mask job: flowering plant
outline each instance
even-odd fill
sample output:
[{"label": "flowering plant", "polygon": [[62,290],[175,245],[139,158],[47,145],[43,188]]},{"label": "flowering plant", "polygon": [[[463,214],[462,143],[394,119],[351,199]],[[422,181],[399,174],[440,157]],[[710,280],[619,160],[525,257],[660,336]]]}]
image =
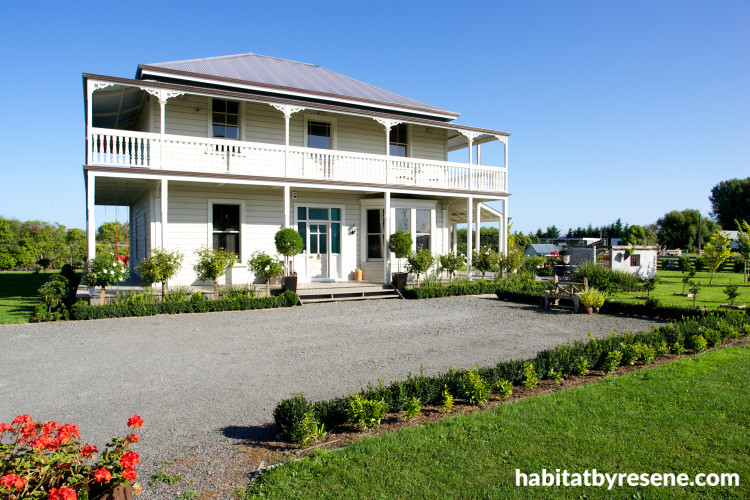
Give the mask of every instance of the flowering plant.
[{"label": "flowering plant", "polygon": [[99,254],[88,263],[88,271],[85,278],[90,287],[101,286],[101,304],[104,304],[105,292],[106,287],[119,283],[128,279],[129,275],[129,271],[127,267],[112,254]]},{"label": "flowering plant", "polygon": [[266,280],[266,295],[270,297],[270,280],[283,274],[283,266],[280,260],[271,257],[263,252],[254,252],[249,262],[249,266],[257,277]]},{"label": "flowering plant", "polygon": [[[134,466],[139,464],[139,455],[130,450],[130,444],[138,442],[139,438],[134,432],[122,437],[114,437],[97,457],[98,447],[85,444],[79,438],[78,426],[74,424],[61,425],[53,421],[42,423],[33,421],[29,415],[19,415],[10,423],[0,423],[0,498],[15,500],[23,498],[35,498],[53,500],[85,500],[93,498],[111,488],[133,481],[137,476]],[[143,425],[141,416],[135,415],[128,420],[128,427],[138,428]],[[139,495],[141,488],[137,483],[133,483],[133,491]]]}]

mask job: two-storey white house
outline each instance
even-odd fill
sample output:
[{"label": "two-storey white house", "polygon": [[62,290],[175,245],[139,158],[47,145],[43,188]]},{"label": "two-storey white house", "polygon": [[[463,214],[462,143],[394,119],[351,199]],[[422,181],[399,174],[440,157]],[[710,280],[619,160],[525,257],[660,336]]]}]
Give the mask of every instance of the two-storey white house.
[{"label": "two-storey white house", "polygon": [[[502,250],[507,242],[508,202],[507,150],[509,133],[456,124],[457,113],[405,97],[311,64],[249,54],[140,65],[134,79],[83,74],[86,116],[86,159],[83,167],[87,198],[88,256],[94,258],[95,205],[129,206],[131,260],[132,269],[155,248],[177,249],[186,256],[175,284],[198,284],[193,268],[196,250],[202,247],[226,248],[239,254],[239,261],[225,278],[228,283],[246,283],[255,280],[246,263],[257,249],[275,255],[274,235],[281,227],[294,227],[304,237],[305,251],[294,262],[300,281],[353,280],[354,270],[362,268],[365,280],[390,282],[392,255],[387,250],[388,236],[397,230],[411,232],[414,243],[439,254],[456,249],[456,225],[500,221]],[[502,166],[481,165],[481,144],[498,140],[504,150]],[[466,147],[466,163],[448,162],[448,152]],[[468,249],[477,246],[478,238],[468,230]],[[501,212],[483,204],[490,201],[500,201]]]}]

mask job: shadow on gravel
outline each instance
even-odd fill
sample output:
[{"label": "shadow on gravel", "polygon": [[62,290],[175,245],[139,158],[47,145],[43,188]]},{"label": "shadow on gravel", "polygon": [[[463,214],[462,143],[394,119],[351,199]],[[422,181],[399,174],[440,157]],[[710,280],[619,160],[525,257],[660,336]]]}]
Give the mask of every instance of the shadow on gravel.
[{"label": "shadow on gravel", "polygon": [[274,451],[286,450],[290,446],[286,443],[278,442],[277,436],[280,431],[272,422],[257,426],[230,426],[219,429],[218,432],[227,438],[242,441],[243,444]]}]

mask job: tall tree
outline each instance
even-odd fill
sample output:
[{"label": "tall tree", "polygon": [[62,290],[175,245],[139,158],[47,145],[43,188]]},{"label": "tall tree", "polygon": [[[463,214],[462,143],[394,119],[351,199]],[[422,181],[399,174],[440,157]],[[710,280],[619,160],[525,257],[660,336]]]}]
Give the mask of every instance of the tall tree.
[{"label": "tall tree", "polygon": [[709,219],[701,216],[699,210],[687,209],[682,211],[671,211],[657,221],[657,233],[660,244],[675,249],[679,248],[691,252],[697,251],[698,245],[698,241],[699,225],[701,234],[700,238],[702,246],[708,241],[710,237],[720,227]]},{"label": "tall tree", "polygon": [[711,194],[709,198],[712,208],[711,216],[716,220],[722,228],[733,228],[735,220],[750,220],[750,177],[743,179],[733,179],[726,181],[722,181],[711,189]]},{"label": "tall tree", "polygon": [[707,266],[711,274],[709,285],[712,285],[714,274],[731,255],[730,243],[731,239],[727,236],[721,233],[721,231],[717,229],[712,235],[708,243],[705,244],[703,255]]},{"label": "tall tree", "polygon": [[129,249],[127,244],[129,228],[129,223],[113,222],[104,222],[97,230],[96,239],[97,249],[97,253],[101,252],[105,252],[114,254],[117,245],[117,255],[129,255]]},{"label": "tall tree", "polygon": [[737,249],[741,256],[744,263],[744,270],[743,274],[745,283],[747,283],[750,276],[750,224],[745,220],[740,221],[735,220],[738,230],[738,238],[737,243],[738,249]]}]

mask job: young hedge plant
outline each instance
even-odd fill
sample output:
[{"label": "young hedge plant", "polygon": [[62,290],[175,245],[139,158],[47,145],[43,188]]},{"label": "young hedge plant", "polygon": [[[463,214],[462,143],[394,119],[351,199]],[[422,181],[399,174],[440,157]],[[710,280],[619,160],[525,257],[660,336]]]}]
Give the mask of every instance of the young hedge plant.
[{"label": "young hedge plant", "polygon": [[199,260],[194,266],[194,270],[197,276],[200,281],[212,281],[214,289],[214,297],[218,299],[218,278],[226,274],[229,269],[233,266],[237,259],[237,255],[222,249],[216,249],[202,248],[195,252]]}]

